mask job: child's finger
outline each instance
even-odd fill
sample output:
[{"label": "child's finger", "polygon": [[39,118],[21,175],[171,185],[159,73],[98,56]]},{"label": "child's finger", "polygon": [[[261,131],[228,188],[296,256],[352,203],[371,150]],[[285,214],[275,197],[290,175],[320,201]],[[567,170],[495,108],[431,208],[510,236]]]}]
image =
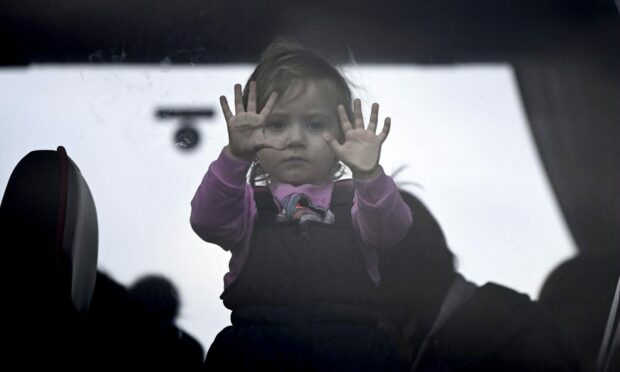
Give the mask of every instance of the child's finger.
[{"label": "child's finger", "polygon": [[323,138],[334,151],[337,155],[338,157],[341,152],[341,148],[342,146],[331,133],[325,131],[322,135]]},{"label": "child's finger", "polygon": [[371,112],[370,121],[367,129],[375,134],[377,125],[378,117],[379,106],[377,103],[373,103],[371,110]]},{"label": "child's finger", "polygon": [[257,152],[258,150],[266,148],[270,148],[278,150],[283,150],[286,148],[286,144],[281,140],[264,138],[264,136],[260,141],[255,144],[254,148],[255,148]]},{"label": "child's finger", "polygon": [[242,89],[240,84],[236,84],[234,87],[236,115],[237,113],[237,115],[245,111],[243,106],[242,97]]},{"label": "child's finger", "polygon": [[351,123],[350,123],[343,105],[338,105],[338,112],[341,125],[344,134],[345,133],[352,129]]},{"label": "child's finger", "polygon": [[391,118],[387,117],[384,122],[384,125],[382,131],[378,136],[379,140],[383,143],[387,137],[390,131],[391,125]]},{"label": "child's finger", "polygon": [[262,110],[260,114],[263,118],[265,118],[269,116],[274,105],[277,100],[278,96],[277,92],[272,92],[268,100]]},{"label": "child's finger", "polygon": [[226,122],[228,123],[233,116],[233,115],[229,107],[227,100],[225,96],[220,96],[220,102],[221,106]]},{"label": "child's finger", "polygon": [[364,129],[364,125],[363,116],[361,108],[361,100],[359,99],[355,99],[354,102],[354,113],[353,111],[354,117],[354,127]]},{"label": "child's finger", "polygon": [[247,112],[255,113],[256,111],[256,83],[255,81],[251,81],[249,85],[249,91],[247,107]]}]

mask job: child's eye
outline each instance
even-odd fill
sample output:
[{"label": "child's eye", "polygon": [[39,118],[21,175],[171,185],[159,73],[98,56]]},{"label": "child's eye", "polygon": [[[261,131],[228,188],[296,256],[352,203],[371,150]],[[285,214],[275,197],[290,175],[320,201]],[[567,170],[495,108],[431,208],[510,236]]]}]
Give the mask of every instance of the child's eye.
[{"label": "child's eye", "polygon": [[322,123],[320,122],[312,122],[307,124],[307,127],[312,130],[323,130],[325,127],[326,126]]},{"label": "child's eye", "polygon": [[281,130],[285,128],[286,128],[286,124],[284,122],[280,121],[273,121],[268,124],[268,128],[272,130]]}]

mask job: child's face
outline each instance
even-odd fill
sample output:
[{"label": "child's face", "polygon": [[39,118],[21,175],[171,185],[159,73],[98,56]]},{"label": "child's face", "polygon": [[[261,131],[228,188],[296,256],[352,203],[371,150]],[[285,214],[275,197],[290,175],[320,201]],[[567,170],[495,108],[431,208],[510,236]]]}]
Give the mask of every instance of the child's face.
[{"label": "child's face", "polygon": [[321,135],[325,132],[329,132],[336,138],[340,137],[340,125],[337,114],[338,99],[334,85],[326,80],[311,80],[295,85],[278,100],[266,122],[265,136],[282,140],[286,145],[285,150],[265,149],[260,150],[257,155],[261,165],[273,181],[289,183],[294,185],[309,184],[320,184],[329,180],[335,159],[334,152]]}]

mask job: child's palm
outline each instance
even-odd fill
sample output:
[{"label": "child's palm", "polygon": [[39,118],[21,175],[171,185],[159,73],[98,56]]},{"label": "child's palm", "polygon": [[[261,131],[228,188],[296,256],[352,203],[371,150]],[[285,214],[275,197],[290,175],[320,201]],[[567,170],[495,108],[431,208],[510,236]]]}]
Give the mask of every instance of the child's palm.
[{"label": "child's palm", "polygon": [[367,172],[372,170],[378,163],[381,146],[382,143],[376,134],[366,129],[356,128],[350,130],[345,133],[345,140],[338,152],[340,160],[352,168]]},{"label": "child's palm", "polygon": [[325,139],[330,145],[340,160],[346,164],[353,171],[354,176],[372,173],[377,168],[379,160],[382,145],[389,133],[391,122],[390,118],[386,118],[384,124],[382,131],[378,134],[375,133],[377,125],[378,113],[378,104],[373,104],[372,108],[370,121],[367,128],[365,128],[361,111],[361,104],[359,100],[355,100],[354,104],[355,128],[350,122],[342,105],[338,105],[338,111],[341,124],[344,135],[344,141],[341,145],[329,134],[324,135]]},{"label": "child's palm", "polygon": [[224,96],[220,96],[220,101],[227,124],[229,139],[229,149],[232,154],[237,157],[249,160],[253,159],[256,152],[263,148],[271,148],[282,149],[284,145],[281,141],[265,138],[263,130],[266,120],[270,113],[277,98],[277,94],[273,92],[260,114],[256,112],[256,86],[255,82],[251,82],[248,100],[247,111],[243,107],[241,88],[239,84],[235,85],[235,102],[236,114],[233,115]]},{"label": "child's palm", "polygon": [[258,145],[263,141],[262,129],[264,125],[264,119],[259,115],[255,113],[242,112],[234,116],[228,122],[229,145],[232,153],[242,157],[250,157],[258,150],[259,146]]}]

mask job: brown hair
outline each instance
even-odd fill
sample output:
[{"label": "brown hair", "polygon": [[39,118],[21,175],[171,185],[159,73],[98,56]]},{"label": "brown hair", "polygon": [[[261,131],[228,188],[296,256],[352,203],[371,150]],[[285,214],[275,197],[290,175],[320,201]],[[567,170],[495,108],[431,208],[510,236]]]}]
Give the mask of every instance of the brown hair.
[{"label": "brown hair", "polygon": [[[255,80],[257,88],[257,111],[262,110],[272,92],[277,92],[280,97],[299,84],[304,84],[311,80],[327,79],[336,87],[338,100],[345,108],[349,117],[352,119],[350,83],[337,68],[324,56],[318,51],[303,45],[294,39],[287,37],[279,37],[269,44],[263,53],[255,69],[246,83],[243,93],[243,103],[246,108],[249,92],[249,83]],[[266,183],[270,177],[257,160],[253,161],[248,178],[253,187],[257,183]],[[332,179],[335,180],[343,176],[345,172],[345,168],[343,164],[337,161],[332,168]]]}]

